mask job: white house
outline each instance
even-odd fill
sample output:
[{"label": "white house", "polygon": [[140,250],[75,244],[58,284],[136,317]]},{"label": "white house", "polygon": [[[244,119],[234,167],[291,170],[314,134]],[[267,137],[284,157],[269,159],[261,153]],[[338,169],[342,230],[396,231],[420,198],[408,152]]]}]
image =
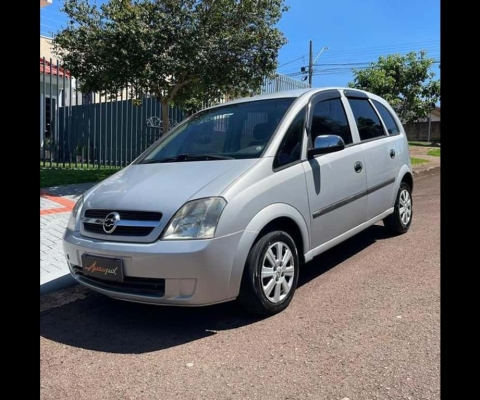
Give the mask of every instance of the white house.
[{"label": "white house", "polygon": [[[49,117],[51,112],[51,100],[46,101],[46,97],[44,94],[43,86],[43,81],[45,81],[45,78],[42,79],[42,72],[47,68],[44,64],[42,56],[42,35],[40,38],[40,145],[42,148],[44,139],[46,127],[46,104],[43,104],[48,102],[50,109],[48,113]],[[53,0],[40,0],[40,8],[51,5]]]},{"label": "white house", "polygon": [[418,119],[418,122],[428,122],[430,119],[430,122],[439,122],[441,119],[440,115],[441,113],[441,108],[436,106],[429,114],[427,117]]},{"label": "white house", "polygon": [[[59,107],[70,106],[70,101],[75,105],[81,105],[83,100],[81,93],[76,91],[76,82],[75,78],[71,77],[69,71],[62,68],[60,63],[53,51],[52,38],[46,36],[40,35],[40,147],[42,147],[45,138],[52,138],[56,137],[56,128],[52,122],[58,114]],[[51,0],[46,0],[45,3],[50,4]],[[42,8],[42,0],[40,5]]]},{"label": "white house", "polygon": [[441,111],[440,107],[434,107],[436,108],[432,110],[429,115],[430,119],[432,122],[436,121],[440,121],[441,119],[440,115]]},{"label": "white house", "polygon": [[[54,119],[59,107],[65,106],[69,105],[70,93],[71,89],[75,97],[75,79],[70,77],[70,73],[60,66],[60,64],[52,51],[51,38],[40,36],[40,146],[43,146],[44,138],[49,137],[53,139],[55,134],[55,128],[51,123]],[[79,105],[81,103],[81,95],[80,99],[76,99]]]}]

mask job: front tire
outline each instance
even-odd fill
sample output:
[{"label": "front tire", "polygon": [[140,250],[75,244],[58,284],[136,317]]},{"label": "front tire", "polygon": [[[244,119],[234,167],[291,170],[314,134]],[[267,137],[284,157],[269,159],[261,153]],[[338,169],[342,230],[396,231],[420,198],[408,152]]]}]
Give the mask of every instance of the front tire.
[{"label": "front tire", "polygon": [[247,311],[264,316],[270,316],[281,312],[290,304],[296,289],[299,273],[299,257],[295,243],[289,234],[282,231],[274,231],[266,234],[255,243],[248,255],[245,267],[238,301]]},{"label": "front tire", "polygon": [[411,190],[410,186],[406,182],[402,182],[398,191],[394,208],[394,213],[384,219],[384,226],[392,232],[398,234],[402,234],[407,232],[411,224],[413,215],[413,204]]}]

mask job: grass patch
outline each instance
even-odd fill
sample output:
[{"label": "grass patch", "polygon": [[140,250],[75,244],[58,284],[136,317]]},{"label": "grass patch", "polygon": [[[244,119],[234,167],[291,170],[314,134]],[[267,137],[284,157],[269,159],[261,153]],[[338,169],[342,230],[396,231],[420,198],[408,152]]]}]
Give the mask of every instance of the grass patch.
[{"label": "grass patch", "polygon": [[424,142],[414,141],[410,141],[407,143],[411,146],[426,147],[440,147],[440,145],[434,142]]},{"label": "grass patch", "polygon": [[98,182],[112,175],[120,170],[120,168],[106,167],[97,168],[92,167],[83,169],[79,166],[76,170],[74,167],[68,167],[62,168],[60,164],[59,166],[52,164],[52,167],[40,165],[40,188],[72,184],[83,183]]},{"label": "grass patch", "polygon": [[440,148],[436,149],[433,149],[429,151],[428,151],[427,155],[432,156],[440,157]]},{"label": "grass patch", "polygon": [[414,165],[422,164],[424,163],[428,163],[428,160],[423,159],[419,158],[416,158],[412,157],[411,160],[411,164]]}]

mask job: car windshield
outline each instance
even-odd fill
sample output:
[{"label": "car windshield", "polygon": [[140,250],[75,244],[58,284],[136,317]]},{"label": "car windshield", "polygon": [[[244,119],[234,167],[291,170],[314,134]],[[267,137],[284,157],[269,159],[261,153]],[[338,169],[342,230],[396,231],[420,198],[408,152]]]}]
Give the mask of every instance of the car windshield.
[{"label": "car windshield", "polygon": [[202,161],[232,159],[259,158],[280,121],[295,98],[278,98],[276,99],[252,101],[220,107],[197,113],[187,121],[174,129],[151,148],[139,160],[139,164],[170,162]]}]

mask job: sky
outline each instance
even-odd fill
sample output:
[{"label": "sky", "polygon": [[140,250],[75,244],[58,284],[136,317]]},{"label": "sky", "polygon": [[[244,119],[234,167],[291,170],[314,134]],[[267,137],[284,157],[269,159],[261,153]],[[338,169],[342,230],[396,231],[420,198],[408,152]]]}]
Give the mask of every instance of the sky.
[{"label": "sky", "polygon": [[[405,54],[411,51],[426,50],[429,57],[434,58],[437,62],[432,69],[436,74],[435,79],[440,79],[440,0],[405,0],[401,1],[389,0],[337,0],[332,2],[321,0],[287,0],[286,4],[291,7],[283,16],[278,26],[289,42],[279,51],[278,72],[290,76],[295,79],[302,79],[301,66],[308,66],[309,54],[309,41],[313,40],[313,53],[318,65],[314,67],[313,87],[332,86],[344,86],[353,80],[352,67],[366,67],[369,63],[377,60],[379,56],[396,53]],[[61,10],[62,0],[53,0],[53,4],[40,10],[40,35],[49,36],[64,25],[66,19]]]}]

